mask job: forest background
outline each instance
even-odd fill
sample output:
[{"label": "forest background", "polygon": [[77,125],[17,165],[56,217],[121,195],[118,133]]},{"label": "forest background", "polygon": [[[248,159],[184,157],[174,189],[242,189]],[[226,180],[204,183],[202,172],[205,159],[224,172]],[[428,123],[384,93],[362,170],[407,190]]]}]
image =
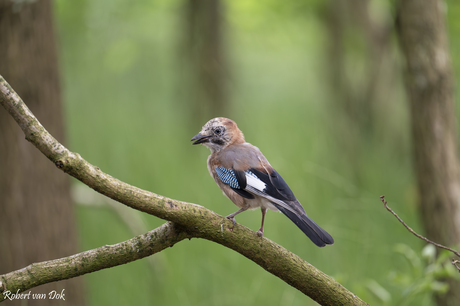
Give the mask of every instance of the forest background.
[{"label": "forest background", "polygon": [[[265,236],[290,250],[337,280],[347,288],[372,305],[434,305],[433,294],[447,291],[443,277],[458,278],[446,255],[436,262],[430,248],[410,234],[382,206],[379,196],[385,194],[392,208],[417,232],[423,233],[414,167],[409,105],[404,86],[404,60],[395,32],[397,4],[391,1],[274,1],[235,0],[229,1],[195,1],[55,0],[54,8],[65,131],[67,147],[114,177],[141,188],[172,198],[199,204],[225,216],[237,209],[215,185],[206,168],[207,148],[191,147],[190,140],[206,121],[218,115],[234,119],[249,141],[259,147],[277,171],[282,174],[310,216],[335,238],[335,245],[318,249],[284,216],[271,212],[267,214]],[[314,305],[310,299],[239,254],[205,240],[191,239],[149,258],[84,276],[85,299],[89,305]],[[71,183],[79,251],[119,242],[161,225],[164,221],[108,201],[73,179]],[[449,0],[444,3],[454,73],[460,72],[460,2]],[[247,212],[238,216],[237,222],[255,230],[260,226],[260,212]]]}]

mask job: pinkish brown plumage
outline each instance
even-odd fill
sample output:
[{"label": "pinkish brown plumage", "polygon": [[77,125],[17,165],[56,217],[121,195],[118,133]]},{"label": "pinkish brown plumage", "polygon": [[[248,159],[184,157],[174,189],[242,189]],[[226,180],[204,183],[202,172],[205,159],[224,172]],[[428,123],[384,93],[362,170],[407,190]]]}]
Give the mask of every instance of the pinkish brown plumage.
[{"label": "pinkish brown plumage", "polygon": [[203,144],[211,150],[207,163],[210,174],[226,196],[240,209],[227,217],[235,223],[235,216],[245,210],[261,208],[262,214],[262,223],[257,235],[263,236],[264,217],[267,210],[280,211],[295,223],[316,245],[321,246],[334,243],[333,238],[306,215],[305,211],[284,180],[272,167],[259,149],[251,144],[246,142],[243,134],[239,129],[234,121],[223,117],[217,117],[207,122],[199,133],[192,138],[193,144]]}]

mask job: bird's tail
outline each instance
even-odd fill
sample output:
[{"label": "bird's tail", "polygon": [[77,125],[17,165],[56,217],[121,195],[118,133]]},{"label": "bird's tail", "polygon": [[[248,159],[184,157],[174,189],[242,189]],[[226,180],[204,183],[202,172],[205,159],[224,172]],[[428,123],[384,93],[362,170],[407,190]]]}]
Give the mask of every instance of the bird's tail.
[{"label": "bird's tail", "polygon": [[278,204],[273,203],[278,209],[299,227],[311,240],[315,244],[320,247],[330,244],[334,244],[334,240],[330,234],[329,234],[323,229],[318,225],[304,213],[300,216],[297,214]]}]

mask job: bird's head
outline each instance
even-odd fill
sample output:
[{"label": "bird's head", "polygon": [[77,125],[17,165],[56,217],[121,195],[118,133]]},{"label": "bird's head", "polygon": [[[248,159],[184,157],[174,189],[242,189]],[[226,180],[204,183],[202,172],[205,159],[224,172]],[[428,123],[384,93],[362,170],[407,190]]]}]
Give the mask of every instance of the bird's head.
[{"label": "bird's head", "polygon": [[219,151],[230,144],[241,143],[245,142],[243,133],[239,129],[234,121],[223,117],[218,117],[208,121],[203,127],[201,131],[191,139],[193,145],[202,144],[208,147],[213,153]]}]

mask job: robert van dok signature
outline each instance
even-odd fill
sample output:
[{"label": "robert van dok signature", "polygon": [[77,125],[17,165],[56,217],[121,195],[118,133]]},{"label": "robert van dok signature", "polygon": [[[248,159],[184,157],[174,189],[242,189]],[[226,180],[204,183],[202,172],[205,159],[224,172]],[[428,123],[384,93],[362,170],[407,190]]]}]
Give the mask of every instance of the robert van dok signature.
[{"label": "robert van dok signature", "polygon": [[3,292],[4,299],[15,300],[27,300],[32,299],[39,300],[37,299],[45,300],[43,299],[56,300],[65,300],[65,292],[64,294],[65,289],[63,289],[60,293],[55,291],[55,290],[50,291],[48,294],[44,293],[31,293],[31,291],[25,292],[19,292],[19,288],[16,293],[12,293],[12,292],[8,290]]}]

